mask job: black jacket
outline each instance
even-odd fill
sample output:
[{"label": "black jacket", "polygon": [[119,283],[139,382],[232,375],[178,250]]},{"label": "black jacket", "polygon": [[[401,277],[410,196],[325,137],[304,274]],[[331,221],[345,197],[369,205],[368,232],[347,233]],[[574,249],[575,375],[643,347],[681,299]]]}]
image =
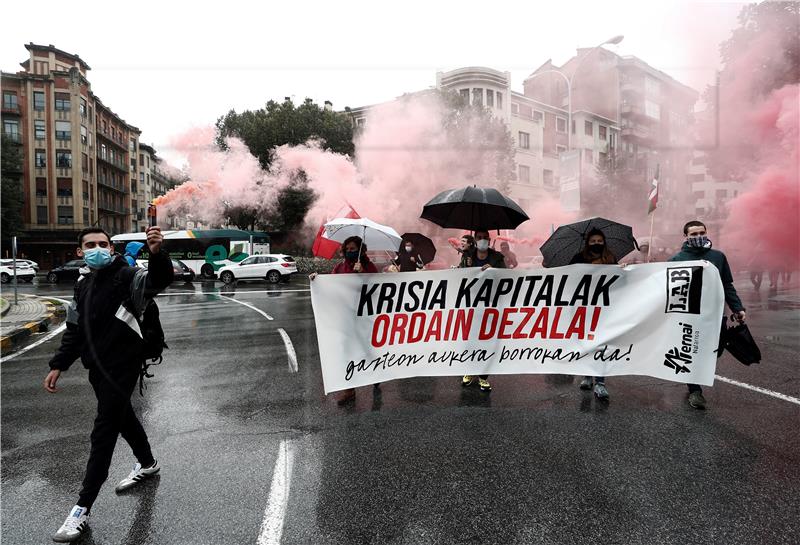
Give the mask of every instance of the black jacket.
[{"label": "black jacket", "polygon": [[709,248],[691,246],[685,241],[680,251],[668,260],[671,262],[678,261],[707,260],[717,267],[724,290],[725,300],[729,307],[734,312],[739,312],[745,309],[739,297],[733,284],[733,276],[725,254],[720,251]]},{"label": "black jacket", "polygon": [[59,348],[49,364],[51,369],[67,370],[79,356],[86,368],[99,367],[107,370],[129,366],[140,366],[143,359],[142,352],[143,343],[138,321],[143,313],[146,303],[173,281],[173,266],[167,253],[162,251],[150,256],[147,270],[129,266],[123,257],[118,255],[112,263],[103,269],[93,270],[79,278],[75,286],[74,297],[67,311],[66,329]]},{"label": "black jacket", "polygon": [[[503,254],[491,248],[487,250],[488,254],[487,259],[489,265],[494,268],[506,268],[505,259]],[[472,249],[472,251],[463,253],[460,261],[459,268],[466,268],[475,266],[479,266],[476,262],[477,256],[477,250]]]}]

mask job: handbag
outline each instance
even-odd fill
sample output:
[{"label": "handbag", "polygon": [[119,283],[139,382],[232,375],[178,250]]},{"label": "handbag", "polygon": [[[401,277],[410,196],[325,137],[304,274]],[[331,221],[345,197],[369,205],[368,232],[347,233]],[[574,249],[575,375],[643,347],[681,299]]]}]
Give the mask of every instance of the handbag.
[{"label": "handbag", "polygon": [[761,362],[761,352],[746,324],[740,323],[732,327],[724,329],[724,349],[728,351],[731,355],[744,365],[749,365]]}]

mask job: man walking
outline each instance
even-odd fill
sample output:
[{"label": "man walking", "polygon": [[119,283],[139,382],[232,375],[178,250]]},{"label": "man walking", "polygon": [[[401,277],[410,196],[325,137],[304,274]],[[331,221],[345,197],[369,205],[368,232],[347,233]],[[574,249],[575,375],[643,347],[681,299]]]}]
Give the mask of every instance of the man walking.
[{"label": "man walking", "polygon": [[[460,266],[461,268],[472,267],[481,267],[481,271],[490,268],[507,268],[504,256],[503,254],[490,248],[490,235],[488,231],[484,230],[477,230],[474,235],[475,243],[475,249],[469,255],[465,253],[462,257]],[[481,375],[477,378],[480,390],[486,392],[491,392],[491,385],[488,380],[488,375]],[[465,375],[462,379],[462,386],[466,387],[473,384],[476,377],[469,375]]]},{"label": "man walking", "polygon": [[[672,262],[677,261],[706,260],[712,263],[719,271],[724,291],[725,301],[730,309],[735,315],[737,321],[744,322],[746,317],[745,310],[733,284],[733,276],[725,254],[720,251],[712,249],[712,244],[707,235],[707,228],[701,221],[694,220],[685,224],[683,231],[686,239],[680,251],[668,260]],[[702,388],[695,384],[689,384],[689,405],[696,409],[705,409],[706,401],[702,394]]]},{"label": "man walking", "polygon": [[108,234],[100,227],[89,227],[79,234],[77,255],[84,259],[89,270],[76,283],[74,297],[68,309],[66,329],[59,348],[49,364],[51,370],[45,378],[44,388],[54,394],[59,377],[79,356],[89,372],[89,380],[97,399],[97,414],[91,436],[91,448],[82,487],[76,504],[52,539],[58,542],[70,542],[78,539],[88,528],[88,517],[102,485],[107,478],[118,434],[122,436],[130,446],[138,462],[131,473],[117,485],[117,492],[128,489],[144,479],[157,473],[160,469],[152,454],[148,438],[132,407],[130,399],[144,362],[143,353],[144,344],[139,320],[147,303],[173,280],[173,268],[168,255],[160,251],[163,237],[158,226],[147,229],[147,244],[150,254],[148,270],[130,267],[123,256],[115,253]]}]

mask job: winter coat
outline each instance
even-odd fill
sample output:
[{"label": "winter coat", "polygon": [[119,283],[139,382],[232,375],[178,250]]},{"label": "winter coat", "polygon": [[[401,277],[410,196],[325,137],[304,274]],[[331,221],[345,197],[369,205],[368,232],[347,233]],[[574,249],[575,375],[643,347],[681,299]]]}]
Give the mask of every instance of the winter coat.
[{"label": "winter coat", "polygon": [[50,369],[67,370],[79,356],[85,368],[97,367],[103,370],[112,370],[130,366],[141,367],[144,343],[138,321],[147,303],[173,281],[173,267],[167,252],[161,251],[150,256],[147,270],[129,266],[123,256],[116,255],[114,261],[106,267],[98,270],[86,269],[75,285],[73,299],[67,310],[66,329],[57,352],[49,363]]},{"label": "winter coat", "polygon": [[697,247],[691,246],[685,241],[679,252],[668,260],[669,262],[682,261],[705,260],[712,263],[718,269],[723,286],[725,297],[725,301],[733,312],[739,312],[745,310],[733,284],[733,278],[731,270],[726,257],[723,252],[706,247]]}]

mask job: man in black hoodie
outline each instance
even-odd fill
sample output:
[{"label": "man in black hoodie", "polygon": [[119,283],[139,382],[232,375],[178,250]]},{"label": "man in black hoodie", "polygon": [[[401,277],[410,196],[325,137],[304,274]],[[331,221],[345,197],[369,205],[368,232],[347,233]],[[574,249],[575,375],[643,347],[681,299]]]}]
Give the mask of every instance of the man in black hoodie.
[{"label": "man in black hoodie", "polygon": [[58,542],[69,542],[78,539],[88,529],[88,515],[102,485],[106,481],[118,434],[122,436],[130,446],[138,461],[133,471],[116,486],[119,493],[161,470],[152,454],[148,438],[132,407],[130,399],[144,362],[143,353],[144,344],[140,325],[141,317],[148,302],[172,282],[173,268],[168,255],[161,251],[163,237],[158,226],[147,229],[147,244],[150,256],[147,270],[129,266],[123,256],[115,253],[108,234],[100,227],[90,227],[79,233],[77,254],[85,260],[88,268],[76,282],[73,300],[68,308],[66,329],[59,348],[49,364],[50,370],[43,384],[48,392],[55,393],[58,378],[79,356],[89,372],[89,380],[97,399],[97,414],[91,436],[91,449],[82,488],[77,503],[52,539]]},{"label": "man in black hoodie", "polygon": [[[711,248],[712,244],[708,238],[706,226],[700,221],[694,220],[685,224],[683,231],[686,239],[680,251],[668,260],[672,262],[678,261],[705,260],[711,262],[719,271],[721,281],[724,289],[725,301],[734,314],[737,321],[744,322],[746,317],[745,310],[733,284],[733,276],[725,254],[720,251]],[[705,409],[706,401],[702,394],[702,388],[695,384],[689,384],[689,405],[697,409]]]}]

